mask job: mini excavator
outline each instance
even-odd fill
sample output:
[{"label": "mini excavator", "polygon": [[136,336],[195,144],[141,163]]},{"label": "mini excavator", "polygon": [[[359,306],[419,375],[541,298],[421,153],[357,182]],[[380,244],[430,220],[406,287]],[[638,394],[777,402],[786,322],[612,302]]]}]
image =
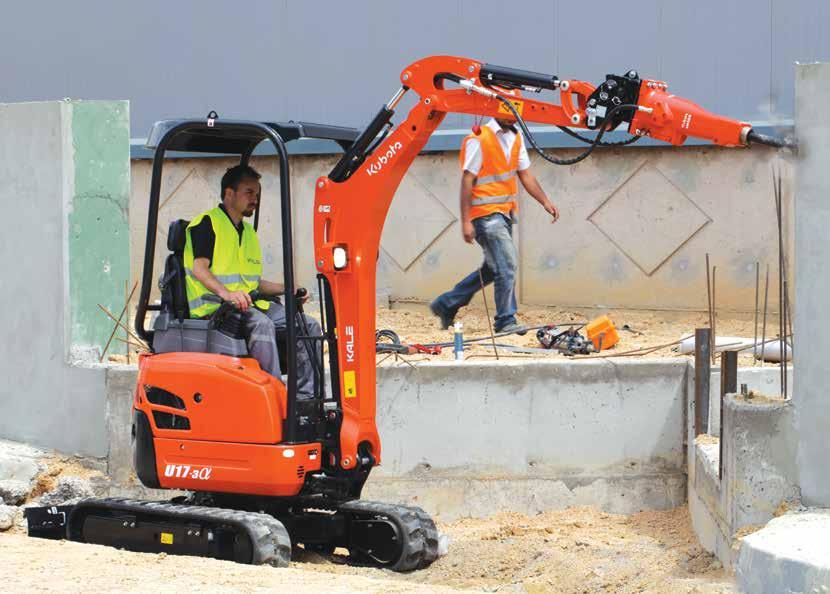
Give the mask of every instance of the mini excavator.
[{"label": "mini excavator", "polygon": [[[213,112],[206,118],[156,122],[147,141],[154,152],[142,285],[135,323],[137,332],[153,349],[140,357],[133,412],[132,441],[135,472],[145,487],[188,492],[171,500],[87,499],[72,506],[29,511],[29,533],[140,551],[204,556],[255,564],[288,565],[294,545],[329,555],[337,548],[347,549],[351,561],[405,572],[428,566],[439,556],[438,534],[433,520],[419,507],[360,500],[361,491],[373,467],[381,463],[381,444],[376,426],[375,330],[376,263],[385,216],[401,179],[446,115],[451,112],[516,120],[527,140],[547,161],[570,166],[601,146],[604,133],[626,124],[632,143],[646,136],[680,146],[690,136],[731,148],[759,144],[783,147],[785,141],[757,133],[749,124],[712,114],[691,102],[669,93],[665,82],[641,78],[636,71],[608,76],[599,86],[540,73],[486,64],[468,58],[435,56],[412,63],[400,73],[401,87],[363,130],[299,122],[276,123],[221,119]],[[167,237],[168,256],[160,283],[161,304],[150,303],[160,193],[165,156],[179,152],[236,155],[246,164],[259,144],[270,143],[278,155],[286,316],[292,323],[278,339],[287,377],[284,382],[262,371],[246,351],[239,312],[226,302],[209,319],[190,319],[182,259],[187,221],[173,221]],[[289,162],[286,144],[306,137],[337,142],[345,152],[329,174],[317,178],[314,205],[314,249],[323,337],[309,336],[298,317],[303,301],[294,281]],[[525,122],[554,125],[588,145],[581,154],[565,159],[542,152]],[[315,366],[316,391],[311,399],[297,397],[296,352],[308,347]],[[402,97],[410,90],[419,96],[416,104],[396,127],[391,120]],[[542,91],[559,93],[559,104],[531,97]],[[326,386],[323,342],[327,344],[329,381]],[[156,312],[151,331],[145,327],[149,312]],[[594,130],[592,139],[571,128]],[[253,223],[259,223],[259,204]]]}]

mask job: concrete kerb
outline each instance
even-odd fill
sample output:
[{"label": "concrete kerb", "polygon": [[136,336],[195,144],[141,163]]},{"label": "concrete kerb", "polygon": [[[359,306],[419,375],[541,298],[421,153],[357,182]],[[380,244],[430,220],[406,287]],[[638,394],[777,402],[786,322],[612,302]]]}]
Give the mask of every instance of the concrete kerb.
[{"label": "concrete kerb", "polygon": [[744,537],[736,569],[736,576],[742,591],[754,594],[777,594],[781,592],[830,592],[830,540],[826,537],[830,530],[830,509],[810,509],[796,512],[791,512],[770,521],[764,529]]},{"label": "concrete kerb", "polygon": [[[687,362],[651,359],[636,361],[543,361],[429,362],[413,368],[405,365],[378,368],[378,424],[383,444],[383,464],[372,473],[365,497],[418,503],[445,521],[462,516],[485,516],[505,509],[529,513],[581,504],[594,505],[606,511],[629,513],[647,509],[667,509],[684,503],[685,493],[683,437]],[[130,481],[132,476],[129,439],[131,398],[137,370],[121,365],[107,370],[107,428],[110,437],[108,471],[118,481]]]}]

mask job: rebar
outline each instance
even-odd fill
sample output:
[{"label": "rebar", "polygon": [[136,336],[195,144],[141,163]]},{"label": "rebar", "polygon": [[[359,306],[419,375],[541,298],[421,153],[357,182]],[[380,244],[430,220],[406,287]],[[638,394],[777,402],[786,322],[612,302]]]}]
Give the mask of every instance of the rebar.
[{"label": "rebar", "polygon": [[756,261],[755,266],[756,277],[755,294],[754,324],[753,356],[753,367],[757,361],[758,320],[759,314],[758,307],[759,309],[759,296],[760,274],[760,263]]}]

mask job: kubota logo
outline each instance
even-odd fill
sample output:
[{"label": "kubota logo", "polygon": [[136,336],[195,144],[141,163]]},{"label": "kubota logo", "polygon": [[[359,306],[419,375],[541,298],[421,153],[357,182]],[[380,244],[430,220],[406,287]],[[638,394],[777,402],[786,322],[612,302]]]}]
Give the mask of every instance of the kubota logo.
[{"label": "kubota logo", "polygon": [[366,172],[370,176],[380,172],[384,165],[388,163],[402,148],[401,142],[397,141],[393,144],[388,145],[387,150],[384,154],[382,154],[372,163],[366,168]]}]

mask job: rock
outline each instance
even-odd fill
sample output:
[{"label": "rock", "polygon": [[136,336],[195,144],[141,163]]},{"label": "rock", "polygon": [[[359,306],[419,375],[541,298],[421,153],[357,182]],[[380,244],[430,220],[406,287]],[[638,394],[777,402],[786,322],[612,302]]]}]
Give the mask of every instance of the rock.
[{"label": "rock", "polygon": [[14,442],[0,440],[0,482],[9,480],[20,481],[30,486],[37,475],[44,470],[44,466],[39,460],[47,454],[41,450]]},{"label": "rock", "polygon": [[90,484],[89,480],[73,476],[63,476],[58,478],[56,487],[51,491],[41,496],[39,500],[39,504],[45,506],[59,505],[76,503],[81,499],[94,496],[93,490]]},{"label": "rock", "polygon": [[11,528],[15,524],[18,508],[16,507],[5,505],[0,505],[0,531],[5,531]]},{"label": "rock", "polygon": [[31,482],[26,482],[19,480],[7,479],[9,480],[0,480],[0,500],[7,505],[18,505],[24,502],[31,492],[32,486]]}]

